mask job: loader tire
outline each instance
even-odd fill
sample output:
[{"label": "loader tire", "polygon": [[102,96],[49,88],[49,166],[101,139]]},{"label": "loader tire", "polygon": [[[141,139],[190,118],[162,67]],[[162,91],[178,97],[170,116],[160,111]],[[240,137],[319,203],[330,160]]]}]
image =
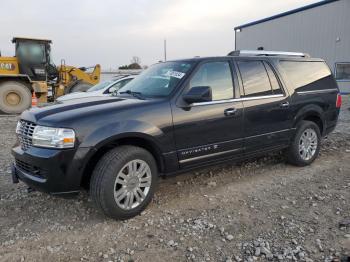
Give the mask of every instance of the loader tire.
[{"label": "loader tire", "polygon": [[29,86],[23,82],[17,81],[6,81],[0,83],[0,112],[6,114],[18,114],[31,107],[31,98],[32,97]]},{"label": "loader tire", "polygon": [[92,88],[92,85],[88,83],[82,82],[78,83],[77,84],[70,88],[69,93],[80,92],[86,92],[91,86]]}]

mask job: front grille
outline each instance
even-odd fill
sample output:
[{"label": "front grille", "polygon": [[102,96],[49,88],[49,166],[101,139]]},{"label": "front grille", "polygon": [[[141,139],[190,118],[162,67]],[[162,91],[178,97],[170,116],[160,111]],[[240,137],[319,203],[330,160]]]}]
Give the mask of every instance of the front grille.
[{"label": "front grille", "polygon": [[41,178],[46,178],[46,172],[40,168],[38,167],[25,162],[17,159],[15,159],[15,161],[16,167],[22,170],[31,175]]},{"label": "front grille", "polygon": [[35,126],[37,125],[28,121],[20,120],[19,125],[17,129],[18,138],[22,149],[24,151],[28,149],[32,146],[32,138]]}]

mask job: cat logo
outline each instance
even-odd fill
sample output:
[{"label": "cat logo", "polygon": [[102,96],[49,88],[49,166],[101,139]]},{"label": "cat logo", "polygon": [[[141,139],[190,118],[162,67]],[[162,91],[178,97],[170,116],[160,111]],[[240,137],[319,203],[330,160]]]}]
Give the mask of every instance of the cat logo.
[{"label": "cat logo", "polygon": [[4,63],[0,62],[0,70],[4,70],[11,71],[15,70],[15,64],[11,63]]}]

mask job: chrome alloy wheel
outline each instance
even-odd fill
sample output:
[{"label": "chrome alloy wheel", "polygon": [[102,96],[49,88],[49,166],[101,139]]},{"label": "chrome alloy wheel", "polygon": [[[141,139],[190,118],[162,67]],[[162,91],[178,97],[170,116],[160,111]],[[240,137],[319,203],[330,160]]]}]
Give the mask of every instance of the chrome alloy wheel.
[{"label": "chrome alloy wheel", "polygon": [[129,210],[135,208],[141,204],[145,199],[149,192],[152,180],[151,170],[149,166],[146,162],[142,160],[137,159],[129,162],[125,164],[118,174],[115,181],[114,186],[114,197],[117,204],[121,209],[125,210]]},{"label": "chrome alloy wheel", "polygon": [[299,141],[299,153],[301,158],[306,161],[310,160],[315,154],[318,144],[318,138],[316,133],[314,129],[308,128],[302,134]]}]

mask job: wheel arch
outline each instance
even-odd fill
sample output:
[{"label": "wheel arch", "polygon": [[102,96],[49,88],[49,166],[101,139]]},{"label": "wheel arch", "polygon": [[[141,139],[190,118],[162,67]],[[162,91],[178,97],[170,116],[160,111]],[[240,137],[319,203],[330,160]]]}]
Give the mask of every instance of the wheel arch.
[{"label": "wheel arch", "polygon": [[325,119],[323,115],[324,114],[324,110],[319,106],[315,105],[310,105],[301,109],[297,114],[294,119],[294,123],[293,128],[297,128],[301,121],[304,120],[314,122],[319,127],[321,135],[324,134],[325,129]]},{"label": "wheel arch", "polygon": [[29,88],[31,92],[33,92],[33,88],[31,79],[26,75],[0,75],[0,84],[4,82],[11,81],[15,81],[20,82],[24,84]]},{"label": "wheel arch", "polygon": [[92,173],[96,165],[103,155],[112,149],[118,146],[125,145],[131,145],[139,147],[144,149],[151,153],[155,160],[157,165],[158,171],[161,173],[164,169],[164,160],[159,146],[154,142],[152,138],[147,135],[138,133],[129,133],[131,134],[126,134],[112,138],[110,138],[102,142],[96,147],[94,149],[93,153],[87,158],[84,166],[80,183],[83,188],[89,188],[89,185],[91,178]]}]

